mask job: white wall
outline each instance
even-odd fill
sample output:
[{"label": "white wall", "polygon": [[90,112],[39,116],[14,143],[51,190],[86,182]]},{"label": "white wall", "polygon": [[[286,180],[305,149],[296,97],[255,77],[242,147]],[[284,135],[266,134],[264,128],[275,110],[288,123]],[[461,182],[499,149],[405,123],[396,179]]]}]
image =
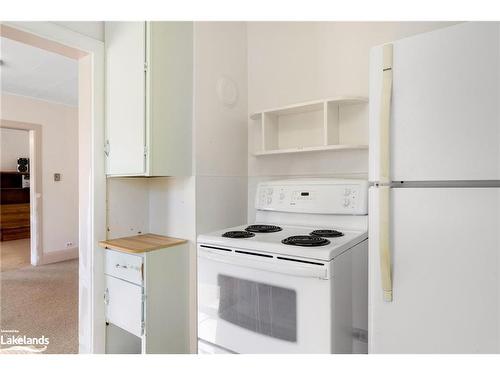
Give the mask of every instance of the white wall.
[{"label": "white wall", "polygon": [[195,176],[174,178],[170,177],[138,178],[108,178],[107,183],[108,190],[107,197],[107,210],[108,238],[115,238],[145,233],[152,233],[172,236],[187,239],[194,241],[196,237],[195,226]]},{"label": "white wall", "polygon": [[0,128],[0,147],[1,151],[0,158],[0,171],[17,171],[17,158],[29,158],[29,132],[22,130],[4,128]]},{"label": "white wall", "polygon": [[[196,211],[197,233],[202,233],[230,226],[242,224],[246,221],[247,169],[247,107],[246,24],[242,22],[196,22],[195,27],[195,77],[194,129],[195,139],[195,173],[197,177],[196,202]],[[226,106],[217,96],[217,84],[221,78],[229,79],[237,86],[238,98],[234,105]]]},{"label": "white wall", "polygon": [[115,238],[143,233],[147,233],[150,231],[149,204],[149,180],[145,178],[107,178],[107,216],[108,238]]},{"label": "white wall", "polygon": [[[66,249],[66,242],[72,242],[71,248],[78,247],[78,108],[18,96],[4,94],[1,96],[2,102],[2,119],[39,124],[42,126],[42,182],[43,188],[42,205],[43,209],[42,230],[42,246],[44,255]],[[53,173],[61,173],[61,181],[56,183],[53,179]]]},{"label": "white wall", "polygon": [[[299,102],[345,95],[368,96],[368,79],[369,51],[372,46],[420,33],[451,25],[445,22],[248,22],[248,109],[249,113]],[[294,154],[270,156],[256,158],[252,154],[256,132],[255,124],[249,120],[249,149],[248,170],[249,178],[248,201],[248,220],[253,221],[256,213],[253,208],[256,183],[262,180],[300,176],[318,176],[322,175],[359,178],[367,178],[368,166],[368,154],[366,150]],[[367,143],[367,105],[362,115],[366,124],[358,137]]]},{"label": "white wall", "polygon": [[52,22],[58,25],[87,36],[100,41],[104,41],[104,21],[68,21],[64,22],[60,21],[58,22]]}]

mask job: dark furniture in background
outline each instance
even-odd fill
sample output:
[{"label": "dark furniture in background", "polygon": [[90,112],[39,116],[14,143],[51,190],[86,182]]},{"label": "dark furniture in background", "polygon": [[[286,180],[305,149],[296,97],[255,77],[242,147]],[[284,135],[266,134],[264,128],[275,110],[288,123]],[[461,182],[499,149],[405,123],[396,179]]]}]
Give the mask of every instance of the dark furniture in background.
[{"label": "dark furniture in background", "polygon": [[29,175],[29,173],[12,172],[0,172],[0,241],[5,241],[30,237],[30,199],[29,188],[22,188],[22,175]]}]

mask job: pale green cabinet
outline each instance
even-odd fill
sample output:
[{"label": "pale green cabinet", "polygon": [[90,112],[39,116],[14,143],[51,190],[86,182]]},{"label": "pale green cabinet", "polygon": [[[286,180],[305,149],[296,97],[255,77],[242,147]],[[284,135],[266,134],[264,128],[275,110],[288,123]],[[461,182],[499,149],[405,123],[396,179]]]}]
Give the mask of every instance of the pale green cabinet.
[{"label": "pale green cabinet", "polygon": [[191,174],[193,83],[193,22],[105,22],[106,73],[106,172],[108,176],[185,176]]}]

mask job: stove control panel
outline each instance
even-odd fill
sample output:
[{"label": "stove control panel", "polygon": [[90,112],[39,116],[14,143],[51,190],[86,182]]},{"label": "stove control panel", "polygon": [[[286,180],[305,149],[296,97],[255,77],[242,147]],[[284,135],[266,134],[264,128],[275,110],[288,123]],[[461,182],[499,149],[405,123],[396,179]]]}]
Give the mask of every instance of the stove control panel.
[{"label": "stove control panel", "polygon": [[260,210],[268,210],[288,212],[307,213],[332,214],[367,215],[367,204],[368,182],[361,180],[319,179],[313,180],[287,180],[266,182],[259,184],[256,196],[256,208]]}]

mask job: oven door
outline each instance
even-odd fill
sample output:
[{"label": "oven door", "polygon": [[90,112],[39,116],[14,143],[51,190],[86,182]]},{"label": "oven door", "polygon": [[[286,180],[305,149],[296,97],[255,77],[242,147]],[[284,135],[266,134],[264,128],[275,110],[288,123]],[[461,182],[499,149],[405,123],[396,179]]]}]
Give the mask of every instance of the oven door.
[{"label": "oven door", "polygon": [[297,259],[244,250],[198,245],[198,337],[203,340],[237,353],[332,353],[331,296],[330,262],[306,262]]}]

